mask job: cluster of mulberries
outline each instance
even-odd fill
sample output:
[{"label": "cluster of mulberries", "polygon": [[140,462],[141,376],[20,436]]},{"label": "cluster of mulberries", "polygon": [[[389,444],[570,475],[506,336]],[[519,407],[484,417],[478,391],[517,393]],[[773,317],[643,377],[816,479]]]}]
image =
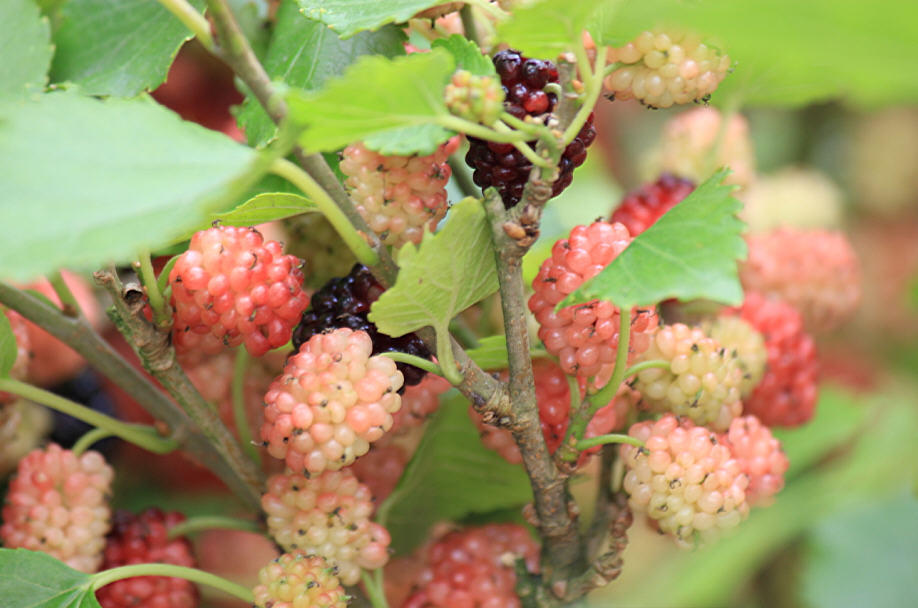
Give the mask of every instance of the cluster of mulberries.
[{"label": "cluster of mulberries", "polygon": [[243,344],[252,355],[261,356],[271,349],[281,347],[290,340],[293,328],[310,301],[302,286],[303,278],[298,257],[283,254],[281,243],[266,240],[254,228],[216,227],[196,233],[192,238],[188,250],[179,257],[169,275],[174,312],[173,343],[179,353],[194,351],[216,354],[225,347]]},{"label": "cluster of mulberries", "polygon": [[428,156],[384,156],[358,143],[345,148],[339,168],[347,177],[345,184],[361,215],[373,231],[380,235],[384,243],[396,246],[409,242],[419,244],[425,231],[431,231],[445,215],[447,208],[446,185],[452,173],[446,159],[459,147],[459,137],[454,137]]},{"label": "cluster of mulberries", "polygon": [[604,79],[605,87],[619,100],[635,99],[652,108],[667,108],[675,104],[682,104],[698,101],[706,101],[726,75],[731,65],[730,58],[716,49],[706,45],[696,35],[673,32],[644,31],[625,46],[611,49],[608,54],[608,61],[623,64]]},{"label": "cluster of mulberries", "polygon": [[841,226],[844,207],[842,190],[828,176],[814,169],[790,167],[771,174],[758,176],[742,195],[744,205],[742,215],[750,232],[763,232],[783,227],[802,229],[837,229]]},{"label": "cluster of mulberries", "polygon": [[740,390],[742,397],[747,397],[761,381],[765,372],[768,354],[765,345],[764,338],[760,332],[748,322],[737,316],[723,315],[706,321],[700,326],[703,332],[722,346],[734,357],[742,375]]},{"label": "cluster of mulberries", "polygon": [[644,513],[655,522],[661,532],[671,535],[680,546],[693,547],[697,536],[704,540],[713,539],[719,530],[736,527],[748,514],[749,508],[746,493],[750,481],[741,463],[715,433],[702,426],[697,426],[687,419],[667,414],[655,422],[641,422],[632,426],[628,434],[644,442],[644,448],[624,444],[620,450],[626,469],[623,486],[629,497],[629,504],[635,513]]},{"label": "cluster of mulberries", "polygon": [[[499,51],[492,59],[501,82],[505,100],[503,109],[518,119],[546,120],[543,116],[553,110],[557,102],[557,93],[545,91],[546,85],[559,82],[559,72],[551,61],[526,58],[514,49]],[[470,146],[465,158],[466,163],[474,169],[473,180],[482,189],[493,186],[499,191],[505,206],[509,209],[519,202],[533,166],[531,162],[511,144],[486,141],[468,136]],[[564,149],[559,165],[560,173],[552,188],[552,196],[557,196],[571,183],[574,169],[585,162],[587,148],[595,141],[596,134],[592,114],[573,141]],[[530,147],[535,147],[535,142],[529,142]]]},{"label": "cluster of mulberries", "polygon": [[[356,264],[347,276],[333,279],[312,295],[310,309],[305,312],[293,333],[293,346],[297,349],[315,335],[337,328],[346,328],[367,333],[372,340],[373,354],[396,351],[430,359],[431,354],[419,337],[414,332],[398,337],[392,337],[378,331],[373,323],[367,319],[371,306],[385,290],[365,265]],[[405,386],[418,384],[427,372],[408,364],[398,363],[397,367],[403,373]]]},{"label": "cluster of mulberries", "polygon": [[784,485],[784,475],[790,463],[781,448],[780,442],[772,436],[771,431],[754,416],[749,415],[735,418],[726,432],[720,437],[720,441],[729,448],[733,457],[739,461],[742,471],[747,475],[749,482],[746,491],[748,502],[752,505],[767,504]]},{"label": "cluster of mulberries", "polygon": [[265,395],[264,421],[260,433],[272,457],[283,459],[292,471],[314,473],[340,469],[368,451],[370,443],[379,439],[393,424],[392,414],[401,407],[400,390],[403,379],[393,360],[382,356],[372,356],[372,342],[366,332],[343,328],[327,333],[314,335],[289,358],[282,375],[276,378]]},{"label": "cluster of mulberries", "polygon": [[857,308],[861,294],[859,263],[852,247],[844,234],[835,231],[782,228],[769,232],[749,235],[747,239],[749,251],[748,258],[741,267],[740,277],[745,290],[783,299],[801,312],[807,327],[814,331],[827,331],[835,328],[851,317]]},{"label": "cluster of mulberries", "polygon": [[[178,512],[165,513],[155,508],[150,508],[138,515],[129,512],[119,511],[114,516],[112,530],[107,537],[102,568],[107,569],[129,565],[147,563],[162,563],[188,567],[196,566],[189,541],[184,538],[169,539],[169,530],[186,518]],[[143,576],[120,580],[100,588],[95,594],[102,608],[131,608],[141,606],[153,608],[193,608],[198,605],[199,594],[195,585],[184,578],[155,576]]]},{"label": "cluster of mulberries", "polygon": [[656,180],[628,193],[611,215],[610,221],[614,223],[620,223],[625,226],[632,237],[642,233],[668,211],[692,192],[695,186],[692,181],[669,174],[664,174]]},{"label": "cluster of mulberries", "polygon": [[78,455],[53,443],[46,448],[34,450],[19,461],[17,474],[10,483],[2,513],[3,524],[0,528],[0,539],[5,547],[26,549],[45,552],[79,571],[94,573],[102,562],[106,534],[110,526],[111,511],[108,502],[113,474],[113,470],[99,453],[91,451]]},{"label": "cluster of mulberries", "polygon": [[263,568],[258,575],[259,583],[254,589],[255,607],[260,608],[346,608],[349,598],[336,575],[336,569],[328,564],[322,557],[309,555],[301,550],[282,555]]},{"label": "cluster of mulberries", "polygon": [[429,547],[426,555],[428,564],[417,579],[418,588],[404,603],[403,608],[452,608],[458,606],[473,608],[505,607],[518,608],[522,604],[515,591],[516,579],[514,564],[516,560],[523,560],[529,573],[538,572],[539,548],[525,528],[515,524],[489,524],[484,526],[451,532]]},{"label": "cluster of mulberries", "polygon": [[[598,300],[565,307],[555,312],[555,306],[587,280],[595,276],[630,244],[632,238],[624,225],[598,221],[588,226],[576,226],[567,239],[561,239],[554,244],[550,258],[544,261],[533,283],[534,292],[528,304],[539,325],[538,336],[550,353],[559,359],[561,367],[566,374],[584,377],[597,376],[609,371],[614,364],[618,341],[620,311],[611,302]],[[641,353],[649,347],[650,335],[659,323],[655,310],[634,308],[631,312],[631,330],[630,353]]]},{"label": "cluster of mulberries", "polygon": [[267,515],[268,529],[275,541],[286,551],[302,550],[309,554],[319,555],[335,567],[339,578],[344,584],[353,585],[359,581],[361,569],[375,569],[384,566],[388,559],[389,534],[384,527],[370,521],[374,508],[370,489],[359,482],[349,469],[341,471],[330,471],[311,477],[293,474],[274,475],[267,481],[267,491],[262,498],[262,505]]}]

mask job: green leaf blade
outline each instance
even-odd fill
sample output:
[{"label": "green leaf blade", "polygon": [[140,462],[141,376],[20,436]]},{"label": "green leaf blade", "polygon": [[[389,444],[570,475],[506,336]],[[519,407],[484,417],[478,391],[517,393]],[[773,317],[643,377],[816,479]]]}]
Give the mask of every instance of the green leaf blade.
[{"label": "green leaf blade", "polygon": [[1,307],[0,309],[0,377],[7,377],[16,362],[18,351],[16,339],[9,319]]},{"label": "green leaf blade", "polygon": [[[132,97],[143,91],[153,89],[164,81],[171,63],[180,47],[192,35],[181,22],[158,2],[147,0],[70,0],[61,8],[62,22],[54,36],[54,41],[57,47],[51,71],[52,82],[75,82],[88,94]],[[191,0],[192,5],[201,10],[204,4],[203,0]]]},{"label": "green leaf blade", "polygon": [[387,0],[383,2],[376,0],[298,0],[301,10],[307,17],[323,23],[336,32],[344,39],[348,38],[359,32],[367,30],[375,30],[388,23],[403,23],[419,12],[442,3],[442,0]]},{"label": "green leaf blade", "polygon": [[50,27],[48,19],[42,16],[37,5],[30,0],[4,0],[0,5],[0,55],[3,59],[0,63],[0,96],[22,97],[28,94],[40,92],[46,85],[48,71],[54,50],[50,42]]},{"label": "green leaf blade", "polygon": [[393,547],[397,554],[406,554],[422,543],[433,523],[445,520],[455,521],[472,514],[520,507],[531,499],[531,488],[522,467],[507,462],[499,455],[483,446],[478,433],[467,412],[468,402],[459,395],[443,400],[439,409],[428,424],[421,442],[393,493],[381,509],[387,512],[386,525],[393,538]]},{"label": "green leaf blade", "polygon": [[[270,41],[264,63],[265,69],[271,78],[282,80],[286,85],[308,91],[318,91],[330,77],[340,77],[347,67],[360,57],[366,55],[381,55],[389,57],[403,55],[404,32],[393,26],[384,27],[377,31],[360,33],[346,40],[342,40],[322,22],[306,18],[300,11],[296,0],[284,0],[277,12],[275,29]],[[262,145],[272,138],[276,130],[274,123],[257,101],[249,94],[237,119],[251,145]]]},{"label": "green leaf blade", "polygon": [[448,114],[443,97],[443,89],[455,66],[452,56],[444,49],[435,49],[428,53],[419,53],[391,60],[376,56],[363,56],[350,67],[342,78],[329,80],[323,90],[312,96],[296,90],[289,91],[288,102],[291,120],[308,126],[300,139],[301,146],[310,151],[331,151],[384,132],[411,127],[424,127],[428,137],[415,146],[415,153],[429,154],[454,133],[441,127],[430,128]]},{"label": "green leaf blade", "polygon": [[498,38],[529,57],[551,59],[570,49],[576,44],[580,44],[582,33],[590,22],[591,15],[614,0],[544,0],[530,5],[514,9],[512,19],[500,24],[497,29]]},{"label": "green leaf blade", "polygon": [[472,75],[483,76],[496,76],[496,70],[491,59],[482,53],[481,49],[472,41],[458,34],[454,34],[446,38],[435,39],[431,48],[445,48],[454,58],[457,70],[461,69],[469,71]]},{"label": "green leaf blade", "polygon": [[434,235],[426,234],[419,247],[408,244],[400,251],[399,262],[401,268],[396,283],[372,305],[369,318],[381,332],[397,337],[427,326],[445,329],[454,316],[497,290],[498,282],[490,231],[481,202],[472,198],[467,198],[453,206],[442,230]]},{"label": "green leaf blade", "polygon": [[0,548],[0,592],[4,608],[101,608],[93,592],[89,589],[90,575],[75,570],[45,553],[19,549]]},{"label": "green leaf blade", "polygon": [[0,191],[0,222],[10,235],[0,242],[0,275],[24,282],[62,267],[93,270],[104,264],[131,259],[141,247],[156,248],[208,221],[214,196],[225,193],[256,158],[254,151],[217,132],[181,120],[176,114],[146,99],[98,101],[70,91],[49,94],[28,102],[0,104],[0,155],[4,160],[3,187]]},{"label": "green leaf blade", "polygon": [[612,302],[622,308],[653,305],[669,298],[684,300],[705,299],[736,305],[742,303],[743,293],[739,280],[736,260],[746,257],[746,245],[741,235],[744,225],[736,216],[742,204],[730,195],[733,188],[720,183],[729,172],[722,168],[644,232],[637,236],[627,248],[596,276],[583,284],[560,303],[558,308],[599,299]]},{"label": "green leaf blade", "polygon": [[281,193],[263,193],[255,196],[231,211],[213,215],[213,220],[227,226],[247,227],[288,218],[305,213],[318,211],[317,205],[307,198],[296,194],[279,192]]}]

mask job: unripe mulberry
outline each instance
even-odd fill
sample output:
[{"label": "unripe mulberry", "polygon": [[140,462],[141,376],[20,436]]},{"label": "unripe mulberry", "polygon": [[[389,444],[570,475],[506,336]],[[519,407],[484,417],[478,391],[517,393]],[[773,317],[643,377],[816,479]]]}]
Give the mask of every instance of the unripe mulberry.
[{"label": "unripe mulberry", "polygon": [[380,235],[384,243],[398,247],[407,242],[420,243],[425,231],[431,231],[446,214],[447,206],[446,185],[452,173],[446,159],[458,148],[460,138],[454,137],[428,156],[384,156],[358,143],[345,148],[339,168],[347,177],[345,184],[355,202],[358,211],[373,231]]},{"label": "unripe mulberry", "polygon": [[[512,49],[506,49],[494,55],[493,62],[501,83],[505,99],[502,110],[519,119],[547,121],[547,114],[553,111],[557,102],[557,93],[545,91],[547,84],[559,82],[559,72],[552,61],[527,58]],[[506,208],[511,208],[521,200],[524,187],[529,178],[533,165],[524,155],[511,144],[488,141],[468,136],[469,150],[465,158],[466,164],[474,169],[472,178],[475,184],[483,189],[493,186],[497,189]],[[559,176],[552,186],[551,196],[557,196],[571,183],[574,169],[585,162],[588,148],[597,137],[591,113],[574,140],[566,147],[559,162]],[[526,144],[534,149],[537,142],[533,141]]]},{"label": "unripe mulberry", "polygon": [[225,347],[243,344],[251,355],[262,356],[270,349],[282,346],[290,340],[293,328],[310,301],[302,286],[303,278],[298,257],[283,254],[281,244],[275,241],[265,241],[259,231],[249,228],[216,227],[196,233],[192,238],[188,250],[179,257],[169,275],[174,309],[173,343],[179,353],[199,350],[214,355]]},{"label": "unripe mulberry", "polygon": [[369,489],[375,501],[374,508],[389,496],[398,483],[410,458],[410,452],[402,444],[395,442],[381,442],[373,445],[367,453],[358,459],[347,469],[353,472],[357,479]]},{"label": "unripe mulberry", "polygon": [[646,184],[626,195],[612,214],[610,220],[613,224],[617,222],[626,226],[632,238],[646,230],[668,211],[692,192],[695,186],[692,181],[669,174],[664,174],[654,182]]},{"label": "unripe mulberry", "polygon": [[[361,264],[355,264],[347,276],[333,279],[312,295],[310,309],[303,314],[299,324],[294,331],[292,339],[294,348],[298,349],[313,336],[336,328],[345,327],[366,332],[372,340],[373,354],[398,351],[429,359],[431,354],[417,334],[411,333],[398,337],[392,337],[378,331],[375,325],[367,319],[371,306],[385,290],[367,267]],[[397,368],[403,373],[405,386],[417,385],[425,377],[426,371],[405,363],[396,363]]]},{"label": "unripe mulberry", "polygon": [[841,226],[844,210],[842,191],[828,176],[812,168],[789,167],[772,174],[758,176],[742,196],[744,207],[740,217],[747,223],[748,232],[763,232],[782,227],[789,227],[801,229],[835,229]]},{"label": "unripe mulberry", "polygon": [[702,325],[702,331],[716,341],[732,355],[735,353],[736,362],[742,373],[742,379],[740,385],[741,397],[747,397],[760,382],[764,374],[768,355],[762,334],[746,321],[736,316],[724,315],[712,320],[705,321]]},{"label": "unripe mulberry", "polygon": [[725,178],[724,183],[747,187],[755,178],[755,161],[754,150],[746,119],[737,113],[728,116],[726,126],[721,126],[725,116],[712,107],[699,107],[682,113],[669,120],[664,127],[660,147],[650,158],[645,170],[649,178],[664,173],[671,173],[700,183],[710,177],[716,168],[728,166],[732,173]]},{"label": "unripe mulberry", "polygon": [[109,530],[111,513],[108,502],[113,471],[98,452],[88,451],[79,456],[52,443],[46,448],[34,450],[20,461],[17,474],[10,484],[5,505],[2,511],[3,525],[0,529],[0,537],[5,547],[26,549],[45,552],[77,570],[88,573],[94,573],[101,564],[106,534]]},{"label": "unripe mulberry", "polygon": [[346,608],[349,598],[336,575],[335,568],[331,566],[321,557],[307,554],[301,550],[282,555],[259,571],[259,585],[253,589],[256,608]]},{"label": "unripe mulberry", "polygon": [[369,336],[364,332],[341,328],[328,333],[315,335],[289,358],[283,374],[274,381],[265,396],[265,420],[261,428],[261,437],[267,444],[269,453],[276,458],[285,459],[287,466],[296,473],[319,473],[327,469],[336,470],[348,465],[368,451],[370,443],[379,439],[393,425],[392,415],[402,405],[397,390],[402,386],[402,376],[391,359],[383,356],[371,356],[372,345]]},{"label": "unripe mulberry", "polygon": [[[30,336],[28,326],[24,318],[17,312],[11,309],[4,310],[0,309],[0,314],[5,314],[10,325],[15,340],[17,351],[17,356],[8,374],[10,378],[18,380],[25,380],[28,374],[30,361],[32,357]],[[19,396],[0,391],[0,408],[5,404],[9,404],[17,400]]]},{"label": "unripe mulberry", "polygon": [[302,550],[309,554],[319,555],[337,568],[339,578],[346,585],[356,584],[360,579],[361,569],[371,570],[384,566],[388,559],[389,534],[384,527],[369,520],[374,508],[369,488],[359,482],[350,469],[339,471],[328,471],[313,477],[292,474],[274,475],[267,481],[267,491],[262,498],[262,505],[267,515],[268,529],[275,541],[286,551]]},{"label": "unripe mulberry", "polygon": [[800,314],[788,304],[779,300],[766,298],[756,293],[747,293],[739,315],[763,335],[768,356],[765,374],[750,396],[744,400],[744,413],[754,415],[766,426],[797,426],[807,421],[812,417],[818,394],[817,382],[819,369],[815,344],[811,336],[805,332]]},{"label": "unripe mulberry", "polygon": [[861,299],[860,266],[853,248],[843,233],[835,231],[782,228],[771,232],[747,236],[748,258],[740,267],[740,278],[745,290],[783,299],[802,313],[807,328],[813,331],[828,331],[842,324],[854,314]]},{"label": "unripe mulberry", "polygon": [[643,512],[659,526],[660,531],[671,535],[681,547],[692,548],[697,533],[703,541],[712,540],[719,530],[733,528],[747,517],[749,509],[746,493],[749,481],[740,463],[714,433],[685,419],[666,414],[658,421],[636,423],[628,434],[645,442],[643,448],[625,444],[620,449],[626,469],[623,486],[629,497],[629,504],[635,513]]},{"label": "unripe mulberry", "polygon": [[[576,226],[567,239],[558,240],[553,247],[551,257],[544,261],[533,283],[534,294],[530,297],[528,305],[540,325],[538,336],[551,354],[558,358],[562,369],[566,374],[587,377],[602,375],[614,366],[619,336],[619,309],[610,302],[597,300],[565,307],[555,313],[554,307],[587,280],[595,276],[631,243],[631,237],[624,225],[598,221],[588,226]],[[630,313],[631,321],[630,355],[643,352],[649,345],[649,336],[658,325],[658,317],[652,309],[633,308]]]},{"label": "unripe mulberry", "polygon": [[32,402],[21,399],[13,403],[0,406],[0,478],[5,478],[7,474],[16,469],[21,459],[40,444],[52,427],[52,415],[48,409],[35,406]]},{"label": "unripe mulberry", "polygon": [[769,429],[754,416],[749,415],[734,419],[726,433],[720,437],[720,441],[729,448],[734,458],[738,460],[743,471],[750,480],[746,492],[748,501],[752,506],[765,505],[771,502],[774,495],[784,487],[784,473],[788,470],[789,462],[781,447],[780,441],[773,437]]},{"label": "unripe mulberry", "polygon": [[[570,419],[571,396],[567,378],[561,369],[554,361],[547,359],[537,359],[533,363],[536,399],[539,410],[541,427],[549,452],[553,454],[560,446],[566,434]],[[589,422],[584,437],[589,438],[607,434],[623,426],[627,415],[637,402],[637,394],[624,384],[612,401],[600,409]],[[504,459],[513,464],[522,464],[522,457],[518,446],[509,430],[486,424],[481,416],[470,405],[469,414],[477,426],[483,444],[490,449],[497,451]],[[598,446],[583,452],[577,465],[582,465],[590,455],[600,451]],[[585,394],[586,382],[582,377],[579,382],[581,399]]]},{"label": "unripe mulberry", "polygon": [[612,92],[616,100],[636,99],[646,106],[654,108],[667,108],[675,104],[684,104],[696,101],[706,101],[726,75],[731,65],[730,57],[716,49],[703,44],[697,36],[675,32],[645,31],[623,47],[609,49],[608,61],[624,64],[605,78],[604,83],[606,89]]},{"label": "unripe mulberry", "polygon": [[699,329],[678,323],[662,327],[653,335],[650,346],[642,355],[643,360],[663,360],[669,363],[668,369],[660,368],[645,369],[636,374],[634,386],[642,395],[643,401],[655,411],[670,411],[678,415],[687,417],[699,425],[708,425],[717,430],[726,430],[733,419],[741,413],[740,390],[742,375],[735,353],[726,349]]},{"label": "unripe mulberry", "polygon": [[468,608],[489,608],[493,607],[520,608],[521,602],[515,591],[516,575],[513,564],[518,559],[523,559],[527,570],[531,573],[539,572],[539,548],[526,529],[516,524],[489,524],[484,526],[451,532],[430,547],[427,552],[428,565],[422,572],[418,581],[418,590],[404,603],[403,608],[452,608],[460,606]]},{"label": "unripe mulberry", "polygon": [[[183,537],[170,539],[169,532],[172,527],[185,520],[184,515],[176,512],[165,513],[155,508],[150,508],[138,515],[121,510],[114,515],[113,528],[106,540],[102,569],[145,563],[162,563],[188,567],[196,566],[189,541]],[[198,590],[192,582],[178,577],[142,576],[120,580],[100,588],[95,594],[102,608],[131,608],[141,606],[152,608],[196,608],[199,600]]]},{"label": "unripe mulberry", "polygon": [[453,75],[445,90],[444,95],[447,106],[452,113],[467,120],[485,125],[492,125],[498,118],[503,107],[504,95],[499,81],[489,76],[477,76],[466,70],[458,70]]}]

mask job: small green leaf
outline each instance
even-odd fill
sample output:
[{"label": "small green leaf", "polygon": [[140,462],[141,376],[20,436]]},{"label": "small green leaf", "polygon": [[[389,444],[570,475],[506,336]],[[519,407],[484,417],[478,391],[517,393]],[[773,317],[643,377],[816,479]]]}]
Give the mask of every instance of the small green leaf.
[{"label": "small green leaf", "polygon": [[299,5],[306,16],[325,24],[343,38],[348,38],[359,32],[366,30],[374,30],[388,23],[403,23],[421,11],[442,3],[441,0],[299,0]]},{"label": "small green leaf", "polygon": [[400,336],[426,326],[445,331],[451,319],[457,314],[497,290],[498,286],[494,253],[486,217],[481,202],[473,198],[467,198],[453,206],[442,230],[436,234],[426,233],[419,247],[408,243],[401,249],[399,259],[400,269],[396,283],[372,305],[369,318],[381,332],[393,336]]},{"label": "small green leaf", "polygon": [[653,305],[670,297],[682,300],[705,299],[736,305],[742,303],[743,293],[738,277],[736,260],[746,257],[746,245],[741,235],[744,224],[735,216],[742,204],[731,196],[732,187],[720,183],[729,172],[724,168],[696,188],[692,193],[644,232],[637,236],[627,248],[597,275],[583,284],[560,303],[559,308],[598,299],[610,301],[622,308]]},{"label": "small green leaf", "polygon": [[[263,65],[271,78],[281,80],[287,85],[309,91],[319,90],[328,78],[342,75],[347,67],[359,57],[365,55],[395,56],[404,54],[403,42],[406,37],[401,30],[393,26],[384,27],[377,32],[360,34],[347,40],[342,40],[323,23],[304,17],[299,10],[296,0],[284,0],[278,10],[275,27]],[[238,119],[251,145],[261,145],[268,141],[276,131],[275,125],[255,99],[248,95]]]},{"label": "small green leaf", "polygon": [[29,93],[42,91],[47,82],[47,75],[54,50],[50,42],[50,26],[47,18],[42,16],[37,5],[32,0],[4,0],[0,5],[0,58],[0,96],[23,96]]},{"label": "small green leaf", "polygon": [[514,9],[512,19],[500,24],[497,30],[498,38],[529,57],[552,59],[581,42],[582,33],[590,22],[591,15],[605,5],[618,0],[545,0],[530,5]]},{"label": "small green leaf", "polygon": [[467,351],[468,356],[481,368],[487,370],[498,370],[507,369],[508,365],[508,353],[505,335],[494,335],[479,339],[479,347]]},{"label": "small green leaf", "polygon": [[492,60],[488,56],[483,54],[480,48],[472,41],[458,34],[454,34],[447,38],[436,39],[432,44],[432,48],[443,48],[450,52],[456,63],[456,69],[466,70],[474,75],[483,76],[497,76]]},{"label": "small green leaf", "polygon": [[458,394],[443,400],[439,409],[428,424],[421,442],[393,493],[381,509],[387,511],[386,526],[393,538],[393,547],[398,554],[408,553],[425,539],[429,528],[438,521],[459,519],[474,513],[483,513],[521,506],[531,500],[531,488],[522,467],[510,464],[495,452],[483,447],[478,432],[467,413],[468,401]]},{"label": "small green leaf", "polygon": [[101,608],[90,588],[90,576],[75,570],[45,553],[19,549],[0,549],[0,596],[3,600],[3,608]]},{"label": "small green leaf", "polygon": [[0,242],[0,275],[22,282],[64,267],[82,270],[131,258],[141,248],[155,249],[207,221],[214,204],[213,197],[243,186],[234,181],[256,158],[254,151],[231,140],[227,136],[181,120],[176,114],[146,98],[97,100],[71,91],[46,94],[33,101],[0,103],[0,156],[3,160],[3,186],[0,190],[0,222],[7,234]]},{"label": "small green leaf", "polygon": [[284,219],[305,213],[317,211],[316,205],[305,197],[290,193],[263,193],[255,196],[233,210],[225,213],[215,214],[211,217],[225,226],[240,226],[245,227]]},{"label": "small green leaf", "polygon": [[455,133],[433,124],[424,125],[404,127],[385,131],[368,136],[363,140],[363,144],[368,148],[384,155],[395,155],[408,156],[417,154],[425,155],[434,153],[439,145]]},{"label": "small green leaf", "polygon": [[0,377],[4,377],[8,376],[16,361],[18,353],[17,343],[9,319],[1,307],[0,310]]},{"label": "small green leaf", "polygon": [[[299,140],[308,151],[336,150],[348,144],[388,131],[410,127],[433,125],[441,118],[449,117],[442,92],[455,67],[452,56],[444,49],[435,49],[428,53],[419,53],[390,60],[380,56],[364,56],[352,65],[342,78],[329,80],[323,90],[316,94],[310,95],[291,89],[288,99],[291,119],[309,126]],[[431,154],[437,146],[454,133],[440,126],[426,129],[427,138],[423,146],[417,145],[416,153]]]},{"label": "small green leaf", "polygon": [[[132,97],[145,90],[153,89],[165,80],[169,67],[179,48],[192,35],[181,22],[158,2],[149,0],[69,0],[61,9],[62,22],[53,37],[57,48],[51,70],[52,82],[70,81],[79,84],[83,91],[90,94]],[[200,10],[203,6],[203,0],[191,0],[191,4]]]}]

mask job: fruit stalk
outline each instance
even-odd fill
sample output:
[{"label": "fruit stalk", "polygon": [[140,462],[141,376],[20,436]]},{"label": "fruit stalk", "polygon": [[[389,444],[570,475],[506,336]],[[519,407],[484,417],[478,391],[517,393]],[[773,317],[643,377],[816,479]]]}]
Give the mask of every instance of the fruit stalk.
[{"label": "fruit stalk", "polygon": [[182,578],[193,582],[210,586],[225,592],[250,604],[254,602],[252,590],[218,576],[198,569],[163,563],[145,563],[118,567],[94,574],[90,579],[91,589],[95,591],[107,585],[120,580],[143,576],[162,576]]},{"label": "fruit stalk", "polygon": [[17,289],[0,281],[0,302],[19,313],[71,347],[86,359],[91,366],[111,380],[118,387],[127,392],[153,416],[167,424],[176,436],[184,437],[181,446],[224,481],[234,492],[256,509],[260,504],[260,486],[251,484],[230,465],[204,436],[198,433],[186,414],[145,375],[125,360],[81,318],[68,317],[59,309],[43,299]]},{"label": "fruit stalk", "polygon": [[526,302],[519,249],[516,241],[504,231],[505,219],[508,214],[496,189],[492,188],[486,192],[485,205],[491,225],[504,319],[509,361],[509,386],[512,424],[510,428],[519,447],[532,487],[540,534],[543,540],[542,560],[551,566],[544,568],[553,580],[563,580],[581,557],[581,541],[576,521],[569,506],[566,480],[551,458],[541,428],[529,348],[530,342],[526,319]]},{"label": "fruit stalk", "polygon": [[248,505],[259,508],[263,476],[251,460],[245,456],[236,440],[211,407],[195,388],[176,361],[174,350],[169,342],[169,333],[161,331],[144,317],[143,310],[145,303],[138,284],[123,286],[117,276],[111,271],[99,271],[94,274],[96,281],[110,293],[114,304],[111,315],[119,330],[141,359],[144,366],[169,393],[213,447],[223,462],[234,471],[232,488]]}]

